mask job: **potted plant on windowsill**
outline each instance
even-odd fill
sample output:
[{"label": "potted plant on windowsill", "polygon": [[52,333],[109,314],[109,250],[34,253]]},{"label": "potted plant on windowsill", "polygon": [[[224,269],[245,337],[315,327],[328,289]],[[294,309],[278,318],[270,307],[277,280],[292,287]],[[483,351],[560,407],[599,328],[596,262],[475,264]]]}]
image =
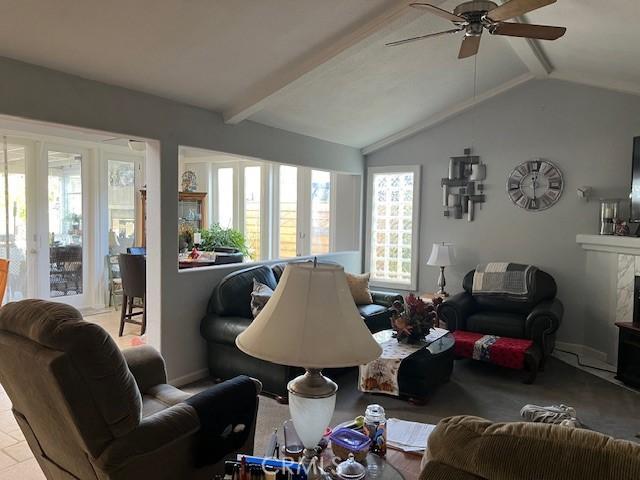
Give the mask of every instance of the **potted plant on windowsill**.
[{"label": "potted plant on windowsill", "polygon": [[216,252],[228,254],[232,254],[236,253],[242,255],[242,258],[251,257],[244,235],[239,231],[231,228],[227,229],[221,227],[218,223],[214,223],[209,229],[200,230],[201,236],[200,250],[205,251]]}]

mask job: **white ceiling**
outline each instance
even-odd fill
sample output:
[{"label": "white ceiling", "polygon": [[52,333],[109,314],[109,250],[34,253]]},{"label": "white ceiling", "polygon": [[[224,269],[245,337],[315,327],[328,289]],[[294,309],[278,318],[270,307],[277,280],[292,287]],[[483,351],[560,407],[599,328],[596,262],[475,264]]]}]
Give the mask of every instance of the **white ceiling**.
[{"label": "white ceiling", "polygon": [[[399,0],[3,0],[0,4],[0,55],[224,112],[242,103],[274,77],[335,43],[386,10],[398,5]],[[392,48],[384,47],[385,42],[409,36],[451,28],[447,21],[408,8],[400,19],[387,24],[332,59],[321,63],[251,113],[250,120],[361,148],[459,107],[473,97],[473,59],[456,60],[460,37],[448,36]],[[542,52],[554,69],[550,76],[640,93],[640,30],[631,22],[640,17],[640,0],[558,0],[557,4],[532,12],[527,21],[568,26],[568,33],[558,41],[541,43]],[[525,40],[484,36],[478,58],[478,94],[497,91],[529,73],[533,55]],[[432,0],[451,11],[458,1]]]},{"label": "white ceiling", "polygon": [[[474,57],[462,61],[457,58],[463,34],[450,35],[393,47],[385,47],[387,42],[452,28],[451,22],[429,15],[422,15],[401,28],[389,29],[374,37],[362,48],[338,62],[319,69],[306,81],[297,83],[282,99],[269,105],[251,118],[259,122],[345,144],[364,147],[392,133],[408,127],[426,118],[474,96]],[[478,94],[494,88],[529,71],[503,37],[483,36],[477,65]],[[442,7],[453,9],[457,2],[447,2]]]},{"label": "white ceiling", "polygon": [[527,17],[531,23],[560,24],[567,27],[567,34],[561,39],[554,42],[540,42],[542,49],[555,68],[552,76],[587,83],[609,87],[640,94],[640,29],[636,22],[640,17],[640,0],[559,0],[556,4],[530,13]]}]

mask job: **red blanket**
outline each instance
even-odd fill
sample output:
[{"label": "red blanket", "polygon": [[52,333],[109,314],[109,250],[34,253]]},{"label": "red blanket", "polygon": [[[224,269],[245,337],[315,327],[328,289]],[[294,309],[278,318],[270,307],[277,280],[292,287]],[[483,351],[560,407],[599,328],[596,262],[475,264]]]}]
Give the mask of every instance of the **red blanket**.
[{"label": "red blanket", "polygon": [[501,366],[514,369],[523,369],[525,354],[532,345],[534,341],[529,340],[501,337],[457,330],[453,334],[455,338],[455,354],[458,356],[480,360],[495,364]]}]

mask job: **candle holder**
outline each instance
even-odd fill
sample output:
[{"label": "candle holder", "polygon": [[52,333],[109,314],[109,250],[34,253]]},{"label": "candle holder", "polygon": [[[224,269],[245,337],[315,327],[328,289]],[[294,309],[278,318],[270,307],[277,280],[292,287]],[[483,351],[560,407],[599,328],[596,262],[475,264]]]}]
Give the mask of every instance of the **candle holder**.
[{"label": "candle holder", "polygon": [[600,203],[600,235],[613,235],[615,232],[615,222],[618,217],[619,200],[615,199],[602,199]]}]

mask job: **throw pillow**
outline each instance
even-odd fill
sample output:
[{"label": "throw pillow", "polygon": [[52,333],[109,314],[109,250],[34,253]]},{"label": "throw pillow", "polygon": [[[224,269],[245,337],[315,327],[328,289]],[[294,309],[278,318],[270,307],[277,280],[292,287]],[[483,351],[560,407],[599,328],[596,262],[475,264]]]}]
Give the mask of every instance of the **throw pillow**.
[{"label": "throw pillow", "polygon": [[370,273],[360,274],[356,274],[346,273],[347,280],[351,293],[356,305],[368,305],[373,303],[373,301],[369,288]]},{"label": "throw pillow", "polygon": [[266,285],[259,282],[254,278],[253,281],[253,290],[251,294],[251,311],[254,318],[256,318],[273,294],[274,292],[270,287]]}]

